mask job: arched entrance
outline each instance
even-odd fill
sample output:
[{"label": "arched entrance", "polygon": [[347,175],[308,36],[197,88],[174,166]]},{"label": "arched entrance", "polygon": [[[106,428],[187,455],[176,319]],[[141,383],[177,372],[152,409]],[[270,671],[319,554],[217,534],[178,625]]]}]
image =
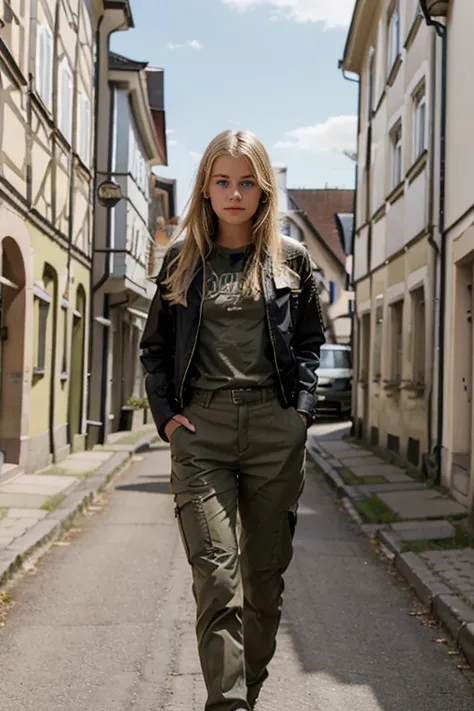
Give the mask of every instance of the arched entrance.
[{"label": "arched entrance", "polygon": [[83,379],[84,369],[85,347],[85,327],[86,305],[86,295],[83,287],[79,286],[77,290],[75,307],[73,314],[71,354],[69,388],[68,418],[69,426],[69,442],[73,450],[79,448],[77,437],[82,434],[83,404],[84,383]]},{"label": "arched entrance", "polygon": [[4,461],[12,464],[19,463],[21,450],[23,390],[24,382],[23,366],[24,362],[26,293],[25,284],[25,269],[21,251],[16,241],[9,237],[5,237],[1,244],[0,311],[0,448],[3,454]]}]

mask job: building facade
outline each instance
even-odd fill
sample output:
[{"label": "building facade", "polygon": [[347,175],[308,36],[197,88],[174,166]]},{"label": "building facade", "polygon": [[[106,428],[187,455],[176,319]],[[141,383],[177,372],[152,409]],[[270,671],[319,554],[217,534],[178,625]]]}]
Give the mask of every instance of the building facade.
[{"label": "building facade", "polygon": [[346,256],[343,225],[351,218],[354,199],[354,190],[309,189],[297,190],[287,188],[287,168],[282,166],[275,166],[274,170],[278,191],[279,210],[282,233],[306,246],[316,268],[315,275],[318,285],[325,324],[327,341],[335,343],[350,344],[352,329],[352,294],[348,269],[350,258]]},{"label": "building facade", "polygon": [[326,338],[328,342],[348,345],[351,343],[353,294],[348,270],[350,261],[346,254],[343,242],[342,225],[352,214],[354,199],[354,191],[338,189],[291,189],[288,191],[291,204],[289,219],[293,226],[302,232],[304,242],[314,262],[318,266],[321,282],[320,297],[327,328]]},{"label": "building facade", "polygon": [[356,299],[356,341],[353,415],[357,434],[418,467],[431,460],[436,442],[434,433],[436,392],[435,337],[437,189],[437,150],[435,142],[437,131],[437,38],[420,16],[418,0],[357,0],[341,65],[345,71],[359,76],[358,170],[353,269]]},{"label": "building facade", "polygon": [[0,100],[1,130],[0,186],[1,294],[1,346],[0,447],[6,464],[21,466],[28,471],[40,469],[65,457],[71,450],[83,447],[86,428],[88,312],[90,305],[90,275],[92,248],[94,50],[96,28],[105,11],[103,2],[71,0],[39,0],[27,3],[13,1],[1,5],[0,30]]},{"label": "building facade", "polygon": [[139,345],[153,292],[148,278],[151,256],[156,248],[150,229],[151,185],[151,167],[167,163],[163,91],[163,71],[149,68],[146,63],[136,62],[115,53],[109,53],[107,76],[102,79],[99,112],[99,139],[98,162],[101,175],[116,182],[121,187],[122,199],[112,210],[97,203],[94,238],[93,305],[93,360],[89,416],[89,445],[106,441],[109,434],[124,427],[131,398],[138,399],[144,397],[142,372],[139,357]]},{"label": "building facade", "polygon": [[430,27],[431,34],[437,36],[437,71],[440,78],[439,102],[437,113],[440,125],[437,139],[440,145],[445,145],[445,169],[440,165],[440,181],[444,188],[440,193],[440,233],[438,237],[440,273],[437,283],[440,312],[437,320],[440,375],[437,404],[438,413],[437,438],[440,443],[440,480],[460,502],[472,506],[474,501],[474,354],[473,323],[474,245],[474,185],[473,181],[474,149],[472,142],[470,117],[474,103],[474,90],[468,76],[474,57],[472,34],[474,27],[474,7],[469,0],[457,0],[453,2],[438,3],[436,8],[431,1],[426,4],[426,10],[436,10],[440,15],[427,15],[428,22],[441,22],[441,27]]}]

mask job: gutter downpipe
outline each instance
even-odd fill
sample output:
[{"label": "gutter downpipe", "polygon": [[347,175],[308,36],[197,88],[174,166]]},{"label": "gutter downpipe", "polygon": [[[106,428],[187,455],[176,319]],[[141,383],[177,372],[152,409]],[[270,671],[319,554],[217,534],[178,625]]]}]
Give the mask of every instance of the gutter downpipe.
[{"label": "gutter downpipe", "polygon": [[[97,202],[97,188],[101,174],[98,163],[99,129],[100,90],[102,61],[101,29],[105,16],[105,12],[99,19],[96,32],[96,42],[97,52],[95,74],[94,101],[95,121],[94,144],[94,167],[92,213],[93,236],[92,265],[90,275],[90,293],[89,316],[90,328],[89,341],[88,392],[89,400],[87,409],[90,417],[90,389],[91,373],[93,365],[94,341],[94,307],[96,294],[107,281],[110,275],[111,258],[109,249],[111,236],[111,222],[110,209],[107,213],[106,228],[106,249],[104,271],[98,281],[94,282],[95,239]],[[103,444],[106,425],[104,418],[106,407],[107,381],[104,377],[107,367],[108,329],[106,329],[102,342],[102,368],[100,413],[101,421],[100,438],[99,442]],[[109,125],[109,137],[108,170],[110,174],[111,160],[110,142],[112,141],[114,100],[112,93],[111,98]],[[109,319],[109,294],[104,294],[102,317]],[[119,29],[112,29],[107,38],[105,56],[105,60],[108,64],[110,35]],[[89,419],[89,428],[91,423]]]},{"label": "gutter downpipe", "polygon": [[[88,438],[90,425],[89,423],[91,403],[91,376],[93,364],[94,340],[94,297],[97,287],[94,281],[94,262],[95,252],[94,248],[95,240],[97,201],[98,173],[98,163],[99,123],[98,119],[99,113],[99,98],[101,67],[102,60],[101,45],[101,29],[105,16],[104,12],[98,20],[95,39],[97,53],[96,54],[94,88],[94,154],[93,177],[91,221],[92,225],[92,253],[90,275],[89,321],[89,337],[88,360],[87,389],[87,411],[88,415],[87,419],[88,423],[86,427],[86,439]],[[107,279],[103,276],[98,283],[99,287]]]},{"label": "gutter downpipe", "polygon": [[[359,164],[358,158],[359,154],[359,141],[361,117],[361,84],[360,79],[354,79],[348,76],[342,65],[343,60],[340,60],[339,65],[345,80],[351,82],[358,84],[358,110],[357,133],[357,158],[355,168],[355,184],[353,204],[353,223],[351,252],[352,262],[351,285],[354,290],[354,307],[351,322],[351,349],[353,361],[359,366],[359,359],[354,359],[354,336],[355,324],[357,320],[357,301],[356,290],[354,287],[355,267],[355,252],[357,213]],[[357,433],[357,418],[358,404],[357,400],[358,390],[357,384],[352,396],[351,421],[351,436],[354,437]],[[360,354],[360,348],[358,350]]]},{"label": "gutter downpipe", "polygon": [[[434,27],[436,34],[442,39],[442,51],[440,99],[441,108],[440,123],[440,159],[439,168],[440,172],[439,195],[439,224],[440,246],[434,241],[432,231],[432,224],[430,228],[429,242],[439,255],[439,296],[438,341],[437,416],[437,427],[436,444],[427,457],[426,467],[428,472],[432,472],[430,479],[433,483],[437,484],[441,481],[442,465],[444,418],[444,377],[445,341],[446,285],[446,241],[445,218],[446,184],[446,146],[447,112],[447,27],[441,23],[433,20],[429,14],[426,4],[426,0],[420,0],[420,8],[427,25]],[[431,389],[428,406],[429,440],[432,435],[431,417],[432,413],[432,391]],[[436,304],[436,290],[434,296],[434,307]],[[432,158],[434,164],[434,154]]]}]

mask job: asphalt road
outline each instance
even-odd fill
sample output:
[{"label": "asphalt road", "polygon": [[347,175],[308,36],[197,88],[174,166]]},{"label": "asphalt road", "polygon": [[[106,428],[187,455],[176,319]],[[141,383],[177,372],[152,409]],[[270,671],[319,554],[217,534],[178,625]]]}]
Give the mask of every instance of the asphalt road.
[{"label": "asphalt road", "polygon": [[[31,571],[18,580],[11,591],[14,603],[0,632],[0,711],[203,711],[204,695],[195,647],[189,571],[182,552],[168,488],[168,453],[156,450],[144,455],[103,497],[103,502],[81,517],[62,545],[54,545]],[[456,668],[460,658],[449,656],[447,647],[432,641],[443,633],[423,626],[411,613],[415,600],[374,553],[368,540],[359,536],[335,502],[333,494],[322,480],[310,472],[300,511],[295,556],[287,580],[285,612],[277,652],[259,709],[305,711],[473,711],[474,690],[467,677]],[[331,437],[331,426],[320,430]]]}]

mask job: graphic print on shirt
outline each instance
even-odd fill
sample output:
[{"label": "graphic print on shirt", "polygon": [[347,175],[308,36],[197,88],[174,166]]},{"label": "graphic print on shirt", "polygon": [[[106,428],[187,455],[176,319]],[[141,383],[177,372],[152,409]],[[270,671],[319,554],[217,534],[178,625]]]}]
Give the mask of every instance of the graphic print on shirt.
[{"label": "graphic print on shirt", "polygon": [[244,274],[243,270],[235,272],[225,272],[219,275],[215,271],[211,265],[209,265],[210,274],[208,276],[206,282],[206,291],[205,298],[228,303],[227,310],[241,310],[241,306],[238,305],[242,298],[242,294]]}]

